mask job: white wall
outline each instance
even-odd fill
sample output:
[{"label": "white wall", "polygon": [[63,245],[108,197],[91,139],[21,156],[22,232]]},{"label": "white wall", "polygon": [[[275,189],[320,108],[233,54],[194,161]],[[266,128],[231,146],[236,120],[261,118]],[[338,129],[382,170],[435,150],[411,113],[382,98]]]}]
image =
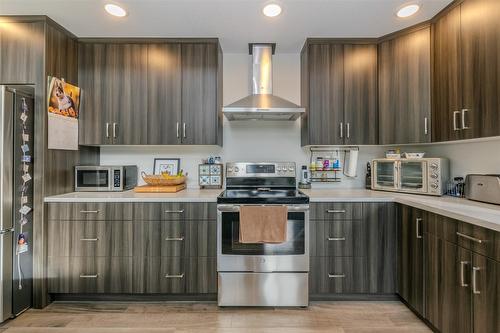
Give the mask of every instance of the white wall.
[{"label": "white wall", "polygon": [[[293,122],[271,122],[253,121],[229,122],[224,117],[224,143],[222,148],[213,146],[162,146],[116,147],[110,146],[101,148],[101,164],[134,164],[147,173],[152,173],[154,157],[181,157],[181,167],[189,174],[188,187],[197,187],[197,168],[202,159],[212,155],[221,156],[224,162],[233,161],[294,161],[298,166],[309,163],[309,149],[300,147],[300,120]],[[403,151],[424,151],[431,155],[451,158],[452,175],[463,175],[474,172],[483,173],[500,173],[500,140],[490,142],[447,144],[438,144],[422,147],[401,147]],[[224,54],[224,106],[250,94],[251,57],[246,54]],[[274,94],[300,104],[300,54],[276,54],[274,58]],[[361,147],[358,165],[358,177],[354,179],[343,178],[342,183],[328,184],[316,184],[317,187],[333,187],[340,188],[363,187],[366,163],[373,158],[382,157],[387,147],[375,147]]]}]

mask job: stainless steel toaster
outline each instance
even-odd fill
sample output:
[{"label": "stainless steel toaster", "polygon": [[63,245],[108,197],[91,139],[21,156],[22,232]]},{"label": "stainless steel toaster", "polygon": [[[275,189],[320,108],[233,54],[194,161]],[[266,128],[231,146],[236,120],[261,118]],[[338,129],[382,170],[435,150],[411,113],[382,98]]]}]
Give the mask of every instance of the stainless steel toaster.
[{"label": "stainless steel toaster", "polygon": [[465,196],[467,199],[500,205],[500,175],[481,175],[471,174],[466,176],[465,187]]}]

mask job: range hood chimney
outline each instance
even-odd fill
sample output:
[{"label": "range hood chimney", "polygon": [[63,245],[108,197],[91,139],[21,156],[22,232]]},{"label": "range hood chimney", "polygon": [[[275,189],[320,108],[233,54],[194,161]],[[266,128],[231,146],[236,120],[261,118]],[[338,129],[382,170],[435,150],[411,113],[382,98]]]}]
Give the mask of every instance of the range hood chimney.
[{"label": "range hood chimney", "polygon": [[266,43],[251,43],[249,46],[249,53],[253,56],[252,85],[252,95],[246,97],[224,107],[223,112],[228,120],[296,120],[305,112],[304,108],[282,98],[273,95],[272,76],[272,56],[275,51],[276,44]]}]

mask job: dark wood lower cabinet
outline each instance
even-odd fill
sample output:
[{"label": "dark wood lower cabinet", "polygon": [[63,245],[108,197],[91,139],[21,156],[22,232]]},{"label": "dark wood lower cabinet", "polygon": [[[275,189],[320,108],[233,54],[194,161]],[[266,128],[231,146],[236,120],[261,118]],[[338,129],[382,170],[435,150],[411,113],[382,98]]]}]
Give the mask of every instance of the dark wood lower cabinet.
[{"label": "dark wood lower cabinet", "polygon": [[494,260],[478,254],[472,254],[472,283],[473,311],[473,326],[474,332],[489,333],[495,333],[500,332],[500,263]]}]

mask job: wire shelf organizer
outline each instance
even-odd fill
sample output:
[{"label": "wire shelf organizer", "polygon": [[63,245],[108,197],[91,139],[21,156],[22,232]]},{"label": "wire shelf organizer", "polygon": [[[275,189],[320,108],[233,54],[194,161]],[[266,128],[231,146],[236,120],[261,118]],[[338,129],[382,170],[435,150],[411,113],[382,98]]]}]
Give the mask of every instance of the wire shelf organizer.
[{"label": "wire shelf organizer", "polygon": [[[310,177],[310,182],[323,183],[337,183],[342,181],[342,176],[344,173],[344,168],[346,160],[346,155],[353,150],[359,151],[359,146],[310,146],[310,159],[309,163]],[[332,161],[338,161],[338,163],[324,163],[322,167],[317,166],[317,161],[319,157],[323,161],[327,160]]]}]

